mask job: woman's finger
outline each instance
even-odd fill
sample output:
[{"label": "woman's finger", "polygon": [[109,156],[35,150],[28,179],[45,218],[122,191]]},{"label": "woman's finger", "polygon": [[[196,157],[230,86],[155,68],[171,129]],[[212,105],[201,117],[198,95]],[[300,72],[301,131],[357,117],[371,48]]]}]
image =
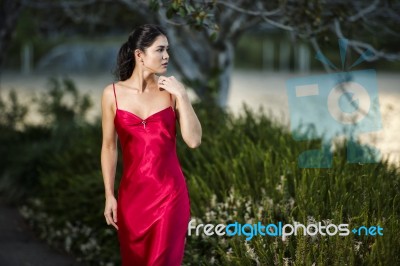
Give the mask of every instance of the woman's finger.
[{"label": "woman's finger", "polygon": [[113,225],[118,231],[118,227],[117,225],[113,220],[112,215],[111,217],[111,213],[108,213],[106,216],[106,220],[108,225],[112,224],[110,225]]},{"label": "woman's finger", "polygon": [[107,225],[109,225],[110,224],[109,219],[109,217],[110,213],[105,213],[105,215],[104,213]]},{"label": "woman's finger", "polygon": [[113,215],[114,221],[116,224],[117,220],[117,209],[116,206],[113,210]]},{"label": "woman's finger", "polygon": [[165,82],[166,78],[165,76],[160,76],[158,80],[159,85],[160,84],[163,84]]},{"label": "woman's finger", "polygon": [[111,217],[109,219],[111,224],[118,230],[118,228],[117,224],[113,221]]}]

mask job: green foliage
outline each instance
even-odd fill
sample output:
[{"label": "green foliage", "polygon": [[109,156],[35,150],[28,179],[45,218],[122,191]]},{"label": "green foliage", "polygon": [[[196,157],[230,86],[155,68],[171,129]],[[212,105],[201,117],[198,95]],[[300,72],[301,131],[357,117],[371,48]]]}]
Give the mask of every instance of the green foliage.
[{"label": "green foliage", "polygon": [[[28,105],[24,105],[20,103],[14,91],[10,92],[10,103],[8,106],[3,99],[0,100],[0,126],[2,133],[0,137],[1,145],[1,156],[0,185],[0,192],[4,192],[8,201],[15,203],[30,195],[35,195],[39,187],[40,169],[58,169],[59,165],[51,165],[52,160],[72,144],[70,143],[83,136],[82,131],[88,130],[85,120],[85,116],[91,105],[90,100],[87,95],[80,95],[71,80],[65,79],[61,81],[51,78],[48,89],[48,93],[44,93],[39,97],[34,98],[32,102],[37,104],[45,122],[44,124],[38,125],[33,125],[26,123],[25,118],[28,109]],[[84,140],[85,143],[89,140]]]},{"label": "green foliage", "polygon": [[183,20],[184,24],[188,24],[193,28],[197,30],[207,29],[208,36],[211,40],[216,41],[219,30],[219,27],[216,23],[214,19],[216,7],[216,1],[202,3],[198,1],[185,1],[179,0],[167,1],[151,0],[149,4],[150,10],[157,11],[160,6],[160,2],[167,7],[166,12],[166,17],[169,19]]},{"label": "green foliage", "polygon": [[43,93],[39,98],[35,98],[39,106],[39,111],[46,121],[46,123],[52,127],[58,128],[67,124],[67,127],[75,125],[79,126],[85,123],[85,116],[92,104],[87,94],[82,96],[81,96],[71,79],[65,79],[61,81],[55,78],[51,78],[49,81],[49,89],[47,93]]},{"label": "green foliage", "polygon": [[[184,265],[396,265],[400,262],[398,251],[400,245],[399,227],[400,223],[400,209],[398,192],[400,188],[400,175],[397,169],[383,161],[376,164],[360,165],[346,163],[346,142],[339,146],[334,154],[334,166],[329,169],[300,169],[297,165],[297,157],[303,151],[316,146],[315,142],[297,142],[293,140],[290,132],[277,122],[268,118],[261,109],[255,112],[244,106],[242,115],[237,117],[208,102],[193,104],[203,128],[202,146],[193,150],[184,144],[178,130],[178,153],[189,188],[193,219],[198,223],[225,224],[236,221],[243,223],[291,223],[295,221],[306,224],[320,221],[327,224],[349,223],[350,227],[364,225],[379,225],[384,228],[384,235],[379,237],[349,235],[345,236],[290,236],[284,242],[280,237],[256,236],[246,242],[245,236],[225,237],[188,235],[184,261]],[[116,231],[106,225],[103,214],[104,206],[104,187],[100,168],[101,126],[99,120],[92,124],[85,122],[84,115],[89,107],[88,98],[79,94],[71,82],[52,80],[49,93],[35,102],[40,104],[46,123],[41,126],[27,126],[25,131],[18,131],[10,127],[8,134],[1,134],[1,144],[13,149],[1,149],[1,157],[10,162],[1,166],[0,185],[5,180],[17,180],[1,191],[6,195],[13,189],[31,192],[20,203],[22,213],[42,238],[52,245],[72,253],[87,265],[118,265],[120,261]],[[116,185],[121,175],[121,156],[119,156]],[[63,102],[70,96],[71,102]]]},{"label": "green foliage", "polygon": [[28,111],[28,107],[24,105],[20,102],[16,93],[13,89],[9,93],[9,100],[10,104],[7,105],[5,100],[0,96],[0,126],[4,130],[8,129],[12,131],[21,128],[25,122],[26,115]]}]

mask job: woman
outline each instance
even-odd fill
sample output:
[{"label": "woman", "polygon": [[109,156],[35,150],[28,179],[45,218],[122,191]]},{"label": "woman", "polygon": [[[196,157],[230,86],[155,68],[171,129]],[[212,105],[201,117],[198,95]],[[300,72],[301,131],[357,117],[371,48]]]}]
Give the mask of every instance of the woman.
[{"label": "woman", "polygon": [[[117,74],[119,81],[104,88],[102,99],[102,125],[103,135],[101,160],[105,189],[105,208],[104,213],[107,224],[113,226],[117,229],[122,261],[122,265],[166,265],[170,266],[181,265],[190,213],[189,198],[185,180],[176,153],[176,119],[179,123],[183,139],[189,147],[194,148],[200,146],[202,133],[201,125],[192,107],[184,87],[175,77],[156,76],[167,71],[169,57],[168,52],[168,41],[164,30],[156,25],[146,24],[135,29],[120,49],[117,61]],[[123,164],[123,172],[118,191],[118,201],[114,195],[114,185],[117,161],[117,137],[122,148]]]}]

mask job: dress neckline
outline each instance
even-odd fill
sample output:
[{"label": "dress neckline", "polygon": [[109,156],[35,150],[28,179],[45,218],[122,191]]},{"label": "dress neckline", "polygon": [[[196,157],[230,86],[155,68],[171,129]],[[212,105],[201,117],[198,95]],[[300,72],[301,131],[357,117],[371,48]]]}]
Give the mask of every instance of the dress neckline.
[{"label": "dress neckline", "polygon": [[132,115],[137,118],[141,120],[141,121],[145,121],[152,117],[165,111],[171,108],[171,111],[172,109],[173,111],[172,106],[168,106],[150,115],[144,119],[135,114],[134,113],[127,110],[120,109],[116,109],[115,118],[116,116],[118,111],[121,111],[129,114]]}]

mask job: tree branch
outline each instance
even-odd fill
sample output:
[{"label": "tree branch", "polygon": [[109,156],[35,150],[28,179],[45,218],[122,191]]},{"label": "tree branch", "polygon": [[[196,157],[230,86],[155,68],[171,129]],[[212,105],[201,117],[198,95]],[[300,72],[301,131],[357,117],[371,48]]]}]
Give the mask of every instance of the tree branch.
[{"label": "tree branch", "polygon": [[336,35],[340,38],[344,38],[348,39],[348,44],[357,51],[360,55],[364,53],[366,51],[364,50],[369,50],[372,54],[374,56],[371,56],[365,57],[365,60],[371,62],[371,61],[375,61],[381,58],[391,61],[393,61],[400,60],[400,53],[395,54],[393,53],[386,53],[382,51],[379,51],[376,49],[370,44],[356,40],[349,39],[344,36],[341,30],[340,22],[336,18],[334,21],[334,28]]},{"label": "tree branch", "polygon": [[362,9],[356,14],[348,18],[348,21],[353,22],[354,22],[368,14],[371,13],[376,10],[377,7],[380,1],[378,0],[374,0],[372,4],[367,7],[363,9]]},{"label": "tree branch", "polygon": [[274,10],[268,11],[253,11],[244,9],[240,7],[229,2],[223,1],[218,1],[217,4],[220,4],[230,8],[241,13],[242,13],[254,16],[271,16],[276,15],[281,12],[282,12],[281,8],[278,8]]}]

